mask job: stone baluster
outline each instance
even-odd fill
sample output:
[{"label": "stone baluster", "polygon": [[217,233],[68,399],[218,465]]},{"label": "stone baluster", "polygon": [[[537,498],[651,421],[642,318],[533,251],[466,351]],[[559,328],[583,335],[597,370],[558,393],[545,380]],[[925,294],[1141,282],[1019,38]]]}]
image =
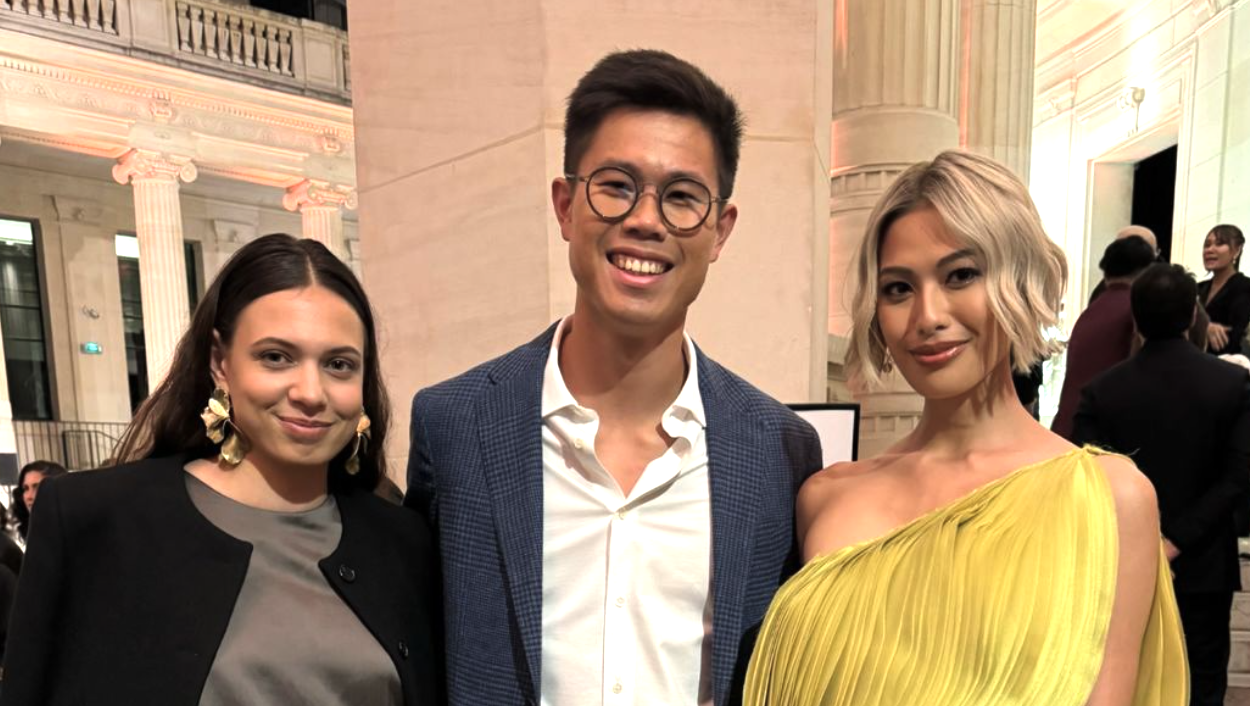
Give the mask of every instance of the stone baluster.
[{"label": "stone baluster", "polygon": [[189,321],[189,309],[182,223],[179,196],[179,183],[196,179],[197,169],[188,159],[145,150],[132,149],[123,156],[113,168],[113,176],[120,183],[133,185],[136,226],[140,252],[140,274],[147,363],[149,374],[149,389],[154,389],[163,380],[177,344]]},{"label": "stone baluster", "polygon": [[113,34],[117,34],[115,22],[115,16],[116,0],[103,0],[101,8],[101,22],[103,31]]},{"label": "stone baluster", "polygon": [[179,49],[182,51],[191,51],[190,36],[190,7],[185,3],[180,2],[176,4],[176,20],[179,42]]},{"label": "stone baluster", "polygon": [[332,186],[326,182],[306,179],[287,189],[283,199],[283,206],[290,211],[300,211],[302,218],[302,236],[322,243],[341,259],[346,259],[346,245],[343,239],[342,208],[356,209],[356,194],[350,187]]}]

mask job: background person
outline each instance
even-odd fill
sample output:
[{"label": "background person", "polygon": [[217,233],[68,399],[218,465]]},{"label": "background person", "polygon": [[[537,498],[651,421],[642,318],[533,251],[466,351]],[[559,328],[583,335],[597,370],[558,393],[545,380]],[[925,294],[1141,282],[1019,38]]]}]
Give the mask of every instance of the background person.
[{"label": "background person", "polygon": [[17,491],[13,499],[13,511],[16,519],[19,536],[25,540],[29,531],[31,512],[39,490],[44,480],[66,474],[66,470],[62,465],[49,461],[37,460],[23,466],[19,472],[17,487]]},{"label": "background person", "polygon": [[1179,265],[1154,265],[1132,285],[1132,311],[1146,343],[1133,358],[1115,366],[1085,387],[1075,419],[1073,441],[1133,454],[1134,461],[1155,486],[1191,670],[1193,706],[1223,706],[1230,650],[1230,611],[1234,592],[1241,588],[1234,514],[1250,493],[1250,379],[1245,370],[1197,351],[1184,337],[1195,313],[1196,283]]},{"label": "background person", "polygon": [[1242,353],[1242,345],[1250,323],[1250,278],[1239,271],[1240,261],[1246,241],[1240,229],[1233,225],[1223,224],[1214,227],[1204,241],[1203,255],[1204,267],[1213,277],[1198,284],[1199,298],[1210,320],[1208,331],[1208,351],[1216,356]]},{"label": "background person", "polygon": [[1082,388],[1102,371],[1128,358],[1135,348],[1136,334],[1129,298],[1129,289],[1134,278],[1155,261],[1155,250],[1141,237],[1131,236],[1109,243],[1099,264],[1104,274],[1105,292],[1088,306],[1074,324],[1066,349],[1066,369],[1057,412],[1050,429],[1064,438],[1071,438],[1072,423]]},{"label": "background person", "polygon": [[877,458],[829,467],[805,482],[798,501],[798,525],[805,566],[779,590],[761,630],[743,696],[747,706],[820,703],[824,706],[890,706],[901,704],[1096,706],[1182,706],[1187,690],[1181,632],[1159,534],[1156,501],[1150,482],[1125,458],[1081,450],[1039,425],[1020,404],[1010,379],[1050,351],[1041,331],[1054,324],[1066,274],[1064,255],[1046,235],[1025,187],[1010,171],[986,157],[947,151],[902,173],[876,205],[856,258],[856,291],[847,369],[862,386],[876,384],[882,373],[895,367],[926,402],[917,429]]},{"label": "background person", "polygon": [[166,378],[145,402],[120,442],[116,467],[49,480],[40,488],[10,631],[4,674],[3,706],[52,706],[87,703],[120,704],[284,706],[288,704],[410,706],[438,703],[438,604],[431,541],[420,517],[373,495],[383,470],[388,411],[370,305],[353,273],[320,243],[271,234],[247,244],[227,262],[204,296],[177,348]]}]

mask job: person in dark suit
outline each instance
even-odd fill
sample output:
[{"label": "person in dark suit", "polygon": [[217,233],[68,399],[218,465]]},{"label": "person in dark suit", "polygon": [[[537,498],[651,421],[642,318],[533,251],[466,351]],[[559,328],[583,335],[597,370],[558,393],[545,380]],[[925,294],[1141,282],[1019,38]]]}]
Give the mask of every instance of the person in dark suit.
[{"label": "person in dark suit", "polygon": [[1230,611],[1233,593],[1241,588],[1233,513],[1250,491],[1250,378],[1242,368],[1201,353],[1183,337],[1195,314],[1196,283],[1180,266],[1159,264],[1151,267],[1136,280],[1131,291],[1132,312],[1145,343],[1138,354],[1105,372],[1085,387],[1074,422],[1074,442],[1097,445],[1129,455],[1156,487],[1167,554],[1174,573],[1174,585],[1184,629],[1192,677],[1192,705],[1223,705],[1230,648]]},{"label": "person in dark suit", "polygon": [[1232,225],[1222,224],[1214,227],[1205,239],[1203,250],[1204,266],[1213,277],[1198,284],[1199,297],[1210,319],[1208,330],[1208,351],[1216,356],[1242,353],[1250,323],[1250,278],[1239,271],[1241,257],[1245,244],[1245,238],[1240,229]]},{"label": "person in dark suit", "polygon": [[796,567],[793,502],[804,479],[823,465],[819,440],[809,423],[715,362],[685,335],[687,311],[731,233],[739,209],[730,201],[741,138],[741,116],[732,99],[699,69],[665,52],[631,51],[608,55],[580,80],[569,101],[565,125],[565,176],[551,183],[552,200],[578,289],[573,312],[522,347],[414,396],[407,502],[433,521],[442,553],[450,703],[458,705],[600,703],[618,696],[639,704],[724,704],[738,696],[731,685],[749,657],[744,636],[760,622],[779,583]]},{"label": "person in dark suit", "polygon": [[419,517],[372,494],[383,474],[388,407],[379,367],[374,323],[366,296],[352,272],[320,243],[272,234],[247,244],[226,263],[198,306],[164,379],[137,413],[118,447],[117,467],[45,480],[35,506],[5,654],[2,706],[157,704],[162,706],[315,704],[421,706],[440,702],[440,601],[430,533]]}]

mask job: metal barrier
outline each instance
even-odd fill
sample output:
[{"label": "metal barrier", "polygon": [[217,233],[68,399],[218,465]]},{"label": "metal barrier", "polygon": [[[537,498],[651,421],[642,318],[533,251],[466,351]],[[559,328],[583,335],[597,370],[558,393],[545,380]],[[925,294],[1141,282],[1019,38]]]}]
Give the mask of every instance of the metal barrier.
[{"label": "metal barrier", "polygon": [[54,461],[71,470],[81,470],[101,467],[109,459],[128,424],[123,422],[67,422],[14,420],[14,426],[19,466],[38,460]]}]

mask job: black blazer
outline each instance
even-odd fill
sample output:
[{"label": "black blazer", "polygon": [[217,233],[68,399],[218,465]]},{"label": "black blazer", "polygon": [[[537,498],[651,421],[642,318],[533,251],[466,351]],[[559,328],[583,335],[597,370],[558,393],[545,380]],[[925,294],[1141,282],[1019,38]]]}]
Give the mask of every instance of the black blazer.
[{"label": "black blazer", "polygon": [[1241,589],[1234,511],[1245,504],[1250,487],[1250,377],[1244,369],[1202,353],[1185,339],[1149,340],[1138,354],[1103,373],[1084,388],[1074,423],[1074,442],[1095,444],[1129,455],[1155,486],[1159,501],[1163,534],[1182,551],[1172,564],[1177,592],[1221,592]]},{"label": "black blazer", "polygon": [[[196,509],[186,489],[183,466],[197,455],[190,454],[55,478],[41,486],[11,623],[1,702],[5,706],[110,705],[197,706],[247,570],[252,546],[219,530]],[[405,706],[436,704],[439,697],[441,600],[429,533],[419,515],[362,491],[335,494],[343,524],[340,545],[319,565],[331,585],[391,656],[401,680]]]},{"label": "black blazer", "polygon": [[1238,271],[1226,283],[1211,302],[1207,303],[1207,296],[1212,285],[1211,279],[1198,283],[1199,297],[1211,321],[1231,327],[1229,342],[1223,349],[1209,351],[1217,355],[1241,353],[1250,320],[1250,278]]}]

